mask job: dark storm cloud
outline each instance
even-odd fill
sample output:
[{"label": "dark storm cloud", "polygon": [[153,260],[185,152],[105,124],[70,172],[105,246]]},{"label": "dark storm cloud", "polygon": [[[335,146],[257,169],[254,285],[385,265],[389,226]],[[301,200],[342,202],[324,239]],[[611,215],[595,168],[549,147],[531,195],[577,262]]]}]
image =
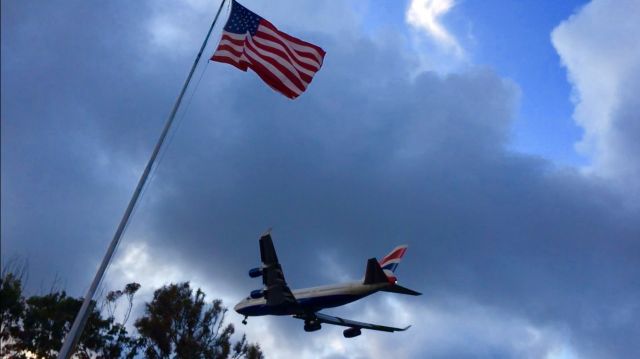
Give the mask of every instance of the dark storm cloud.
[{"label": "dark storm cloud", "polygon": [[[628,212],[605,184],[588,179],[571,169],[562,169],[543,159],[509,153],[505,147],[519,94],[516,86],[483,67],[445,76],[429,73],[410,77],[411,60],[397,44],[377,45],[366,39],[340,40],[327,35],[307,35],[328,50],[326,62],[306,94],[292,102],[271,91],[252,73],[246,74],[221,64],[209,65],[185,119],[171,141],[129,231],[129,240],[143,234],[155,251],[172,254],[185,270],[211,274],[212,279],[235,282],[247,291],[258,284],[246,277],[245,271],[258,263],[257,235],[267,227],[274,226],[274,239],[289,282],[296,287],[331,281],[323,271],[322,255],[329,255],[355,278],[360,277],[368,257],[380,256],[401,242],[411,247],[399,273],[401,281],[427,294],[421,300],[442,303],[454,296],[524,318],[542,326],[568,326],[572,345],[585,355],[624,357],[638,351],[638,270],[640,229],[637,212]],[[147,10],[140,2],[135,12],[119,3],[98,11],[79,1],[75,6],[23,9],[29,5],[3,5],[2,130],[3,252],[27,253],[36,276],[56,270],[69,281],[69,289],[80,292],[91,273],[81,273],[95,262],[109,239],[183,77],[192,55],[170,59],[142,59],[147,34],[139,15]],[[492,356],[519,356],[508,344],[496,348],[478,341],[471,351]],[[468,355],[464,350],[451,348],[447,356]]]},{"label": "dark storm cloud", "polygon": [[[551,323],[570,326],[580,350],[583,338],[608,352],[634,350],[633,336],[619,336],[619,331],[639,332],[636,324],[638,289],[632,285],[637,274],[638,226],[606,187],[589,181],[572,170],[560,170],[543,160],[510,154],[502,150],[516,98],[514,87],[485,69],[443,77],[425,73],[411,82],[392,70],[401,59],[389,58],[379,66],[389,72],[377,76],[378,81],[362,88],[356,77],[364,75],[354,67],[325,68],[324,77],[310,90],[317,92],[291,104],[242,79],[237,87],[225,86],[225,96],[233,102],[214,112],[211,129],[230,126],[236,130],[214,136],[205,130],[209,116],[183,128],[157,180],[173,181],[174,194],[158,209],[156,238],[194,262],[198,260],[204,271],[241,273],[257,261],[256,236],[264,227],[275,226],[274,234],[290,281],[299,285],[317,285],[323,270],[316,253],[328,250],[356,276],[363,270],[365,258],[382,255],[396,243],[409,242],[410,254],[401,271],[401,281],[423,287],[430,298],[454,294],[467,296],[480,303],[505,308],[546,326]],[[331,52],[336,62],[355,57],[361,61],[378,56],[380,50],[365,42],[349,53]],[[193,113],[207,113],[204,98],[201,109]]]},{"label": "dark storm cloud", "polygon": [[101,5],[78,2],[2,3],[2,222],[3,256],[15,254],[29,258],[32,284],[48,283],[57,272],[67,281],[68,289],[79,292],[92,275],[92,267],[111,236],[132,189],[132,182],[138,174],[176,90],[169,90],[164,81],[173,82],[178,74],[168,70],[159,77],[144,71],[144,47],[139,44],[149,41],[141,14],[150,12],[144,4],[106,3]]}]

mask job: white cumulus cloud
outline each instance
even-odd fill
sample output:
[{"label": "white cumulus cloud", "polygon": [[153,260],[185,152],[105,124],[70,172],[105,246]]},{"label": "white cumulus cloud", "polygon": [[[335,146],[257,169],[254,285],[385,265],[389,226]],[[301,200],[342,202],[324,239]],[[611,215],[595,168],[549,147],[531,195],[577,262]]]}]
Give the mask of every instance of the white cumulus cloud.
[{"label": "white cumulus cloud", "polygon": [[578,150],[592,157],[593,162],[589,169],[592,173],[610,180],[635,198],[640,194],[640,160],[637,156],[640,152],[640,142],[636,141],[640,134],[640,101],[637,95],[640,91],[640,42],[638,38],[640,26],[637,16],[640,12],[640,2],[633,0],[594,0],[556,28],[552,34],[552,41],[568,71],[568,77],[574,88],[575,111],[574,116],[576,123],[584,129],[584,136],[577,146]]},{"label": "white cumulus cloud", "polygon": [[412,0],[406,13],[406,22],[415,28],[424,32],[434,40],[439,45],[445,49],[452,52],[456,55],[461,56],[463,51],[457,40],[445,27],[441,22],[441,18],[445,15],[456,5],[454,0]]}]

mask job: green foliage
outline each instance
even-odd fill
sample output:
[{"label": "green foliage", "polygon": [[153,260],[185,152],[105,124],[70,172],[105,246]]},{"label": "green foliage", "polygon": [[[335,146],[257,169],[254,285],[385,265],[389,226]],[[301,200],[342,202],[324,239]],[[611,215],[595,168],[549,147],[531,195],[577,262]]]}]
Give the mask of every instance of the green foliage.
[{"label": "green foliage", "polygon": [[8,354],[5,343],[9,343],[11,338],[20,332],[21,324],[25,309],[25,304],[22,297],[22,287],[20,278],[12,273],[4,273],[0,279],[0,316],[1,320],[0,329],[0,340],[3,344],[0,348],[0,356],[4,357]]},{"label": "green foliage", "polygon": [[[125,325],[131,311],[134,296],[141,286],[137,283],[127,284],[124,289],[109,292],[104,300],[111,314],[106,319],[93,303],[87,323],[76,348],[75,358],[129,358],[140,357],[139,353],[148,358],[233,358],[264,359],[258,344],[248,344],[245,335],[232,345],[231,337],[234,332],[233,324],[224,325],[226,310],[219,299],[208,303],[204,301],[205,295],[199,288],[194,294],[187,282],[163,287],[155,291],[153,300],[146,304],[145,314],[134,323],[139,335],[128,335]],[[56,358],[63,341],[82,303],[82,299],[70,297],[63,291],[25,298],[22,292],[22,276],[4,270],[0,279],[0,317],[2,321],[0,329],[0,356],[19,359],[27,358],[27,353],[35,354],[39,358]],[[113,314],[118,299],[126,297],[128,306],[122,322],[116,322]]]},{"label": "green foliage", "polygon": [[254,358],[258,359],[263,357],[258,345],[247,344],[245,336],[234,345],[231,344],[231,337],[234,332],[233,324],[224,325],[224,321],[227,310],[222,304],[221,300],[213,300],[209,305],[205,301],[205,295],[199,288],[194,294],[188,282],[165,286],[155,291],[153,300],[146,304],[145,315],[134,322],[136,327],[144,341],[143,348],[146,358],[221,358]]},{"label": "green foliage", "polygon": [[[22,316],[20,328],[11,334],[11,342],[6,345],[6,350],[13,353],[13,357],[18,358],[26,357],[26,352],[32,353],[42,358],[56,358],[63,341],[82,303],[82,299],[71,298],[63,291],[40,296],[33,296],[23,301],[25,309]],[[104,319],[92,304],[92,310],[78,344],[76,355],[80,358],[116,358],[127,352],[134,350],[134,341],[128,336],[125,328],[120,323],[115,323],[112,317]]]}]

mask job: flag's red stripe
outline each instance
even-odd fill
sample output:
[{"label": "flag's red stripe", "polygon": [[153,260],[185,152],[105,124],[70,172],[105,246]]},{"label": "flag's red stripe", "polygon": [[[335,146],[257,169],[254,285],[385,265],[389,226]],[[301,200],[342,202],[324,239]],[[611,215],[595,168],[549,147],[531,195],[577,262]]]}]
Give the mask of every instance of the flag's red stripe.
[{"label": "flag's red stripe", "polygon": [[239,69],[246,71],[247,67],[246,61],[242,57],[243,53],[238,52],[232,47],[225,44],[221,44],[216,50],[216,51],[211,58],[212,61],[216,61],[221,62],[228,63],[233,65]]},{"label": "flag's red stripe", "polygon": [[[267,54],[261,53],[261,51],[257,49],[252,45],[255,45],[251,42],[247,44],[247,48],[253,52],[257,56],[264,61],[268,62],[274,68],[271,72],[277,71],[279,73],[274,73],[275,76],[281,75],[287,78],[292,85],[289,85],[283,82],[284,85],[289,87],[294,85],[301,93],[306,87],[299,78],[288,69],[277,61],[271,57]],[[249,58],[254,59],[253,55],[248,53]]]},{"label": "flag's red stripe", "polygon": [[216,52],[222,51],[226,51],[230,52],[235,56],[239,58],[240,58],[243,53],[243,52],[238,51],[234,48],[226,44],[221,44],[216,50]]},{"label": "flag's red stripe", "polygon": [[287,53],[291,58],[295,59],[295,62],[306,69],[310,71],[316,72],[319,68],[319,66],[316,59],[308,56],[302,56],[291,47],[289,42],[278,36],[262,31],[258,31],[253,38],[261,40],[266,46],[270,46],[279,48]]},{"label": "flag's red stripe", "polygon": [[259,65],[263,70],[263,75],[266,76],[266,72],[272,73],[269,76],[279,83],[286,87],[291,91],[297,94],[302,93],[297,87],[288,77],[283,74],[274,66],[268,61],[255,52],[254,54],[254,50],[247,46],[246,48],[245,54],[248,59],[252,64]]},{"label": "flag's red stripe", "polygon": [[282,36],[288,41],[293,42],[299,45],[311,48],[316,52],[318,56],[317,60],[322,64],[322,60],[326,52],[321,48],[315,45],[296,38],[277,29],[273,24],[263,18],[260,22],[260,25],[263,25],[269,28],[278,33]]},{"label": "flag's red stripe", "polygon": [[292,91],[286,86],[275,76],[267,69],[261,64],[256,62],[252,62],[251,67],[262,80],[275,90],[292,99],[296,98],[298,95]]},{"label": "flag's red stripe", "polygon": [[278,57],[291,64],[304,80],[305,82],[309,82],[310,80],[316,72],[315,70],[310,70],[302,66],[297,62],[295,60],[291,59],[287,52],[283,51],[281,45],[273,42],[274,41],[267,41],[260,37],[256,36],[252,38],[255,45],[261,49],[278,55]]},{"label": "flag's red stripe", "polygon": [[325,54],[324,50],[314,45],[307,43],[289,35],[283,32],[280,32],[280,35],[284,37],[288,41],[296,44],[302,48],[296,48],[296,51],[301,52],[307,53],[313,55],[320,64],[321,65]]},{"label": "flag's red stripe", "polygon": [[[317,72],[319,68],[316,63],[316,59],[311,56],[301,56],[297,53],[281,38],[279,38],[267,33],[258,31],[258,32],[254,38],[258,38],[273,42],[281,46],[282,47],[281,51],[283,50],[287,53],[288,57],[295,61],[295,64],[308,70],[313,72]],[[314,64],[307,63],[301,58],[306,58]]]},{"label": "flag's red stripe", "polygon": [[[284,76],[291,82],[291,86],[295,86],[298,90],[303,91],[307,88],[307,82],[302,79],[299,74],[295,69],[291,69],[291,63],[288,67],[286,64],[281,63],[275,55],[268,53],[261,53],[259,49],[257,49],[251,45],[247,47],[251,47],[252,51],[264,61],[268,62],[270,64],[275,68],[273,71],[276,71]],[[280,60],[286,62],[285,58]]]},{"label": "flag's red stripe", "polygon": [[[299,73],[294,74],[288,69],[267,55],[275,56],[278,56],[275,54],[270,54],[266,51],[262,51],[251,41],[245,41],[246,47],[252,51],[264,61],[266,61],[274,67],[278,73],[266,77],[265,72],[271,72],[266,66],[257,66],[261,72],[260,74],[263,79],[267,78],[271,81],[270,85],[274,86],[278,91],[283,92],[288,96],[295,93],[295,91],[302,92],[306,87],[301,78],[295,76]],[[240,69],[246,68],[246,64],[244,67],[240,58],[242,54],[238,52],[232,47],[227,44],[223,44],[218,47],[217,51],[227,51],[236,57],[224,56],[216,56],[212,57],[212,60],[231,64]],[[278,78],[278,75],[286,77],[292,84],[288,85]],[[282,90],[283,87],[289,88],[286,92]],[[289,86],[295,86],[296,90],[287,87]],[[272,81],[276,81],[279,83],[274,85]],[[260,52],[266,52],[266,55]],[[251,62],[255,64],[256,60]],[[287,59],[283,59],[283,61],[287,61]]]},{"label": "flag's red stripe", "polygon": [[227,63],[243,71],[250,67],[266,83],[275,90],[292,99],[298,97],[307,87],[322,64],[325,53],[321,48],[279,31],[275,26],[266,20],[262,19],[254,37],[248,35],[223,32],[219,45],[211,58],[212,61]]},{"label": "flag's red stripe", "polygon": [[[297,57],[301,63],[306,59],[305,63],[309,65],[314,67],[314,70],[317,70],[321,65],[321,61],[311,52],[300,51],[299,47],[294,44],[283,37],[281,32],[273,31],[272,29],[265,27],[259,27],[256,36],[264,37],[278,42],[287,48],[287,50],[291,52],[293,56]],[[298,47],[298,49],[294,48]]]},{"label": "flag's red stripe", "polygon": [[226,40],[227,40],[237,45],[238,46],[243,46],[244,42],[244,40],[236,39],[230,36],[225,32],[224,31],[221,40],[221,41]]},{"label": "flag's red stripe", "polygon": [[303,56],[310,59],[314,64],[320,65],[322,58],[321,54],[317,53],[314,48],[308,47],[292,41],[288,40],[285,33],[275,30],[271,27],[265,26],[258,26],[258,32],[270,34],[279,38],[286,44],[290,47],[292,51],[293,51],[300,56]]},{"label": "flag's red stripe", "polygon": [[[288,55],[288,54],[280,50],[260,43],[252,40],[251,45],[253,47],[262,54],[267,53],[271,54],[271,56],[277,57],[281,59],[290,65],[291,69],[285,67],[286,71],[290,72],[301,82],[305,88],[311,80],[311,76],[298,70],[295,64],[292,60]],[[282,66],[282,63],[277,65]]]},{"label": "flag's red stripe", "polygon": [[[273,53],[273,56],[279,56],[282,60],[291,64],[295,69],[289,69],[276,61],[271,59],[266,59],[275,66],[293,82],[300,89],[304,89],[307,87],[307,83],[311,81],[312,77],[304,73],[297,70],[291,58],[285,53],[277,49],[254,42],[252,42],[254,52],[259,53],[262,58],[265,58],[264,52]],[[216,52],[224,50],[230,52],[237,57],[235,60],[234,66],[241,68],[241,65],[237,64],[241,62],[240,57],[242,53],[237,51],[235,48],[225,43],[221,43],[216,51]],[[228,36],[223,36],[223,40],[230,40]],[[232,41],[235,45],[236,41]],[[216,60],[213,57],[212,60]]]},{"label": "flag's red stripe", "polygon": [[[253,54],[261,59],[266,62],[272,65],[276,69],[272,70],[268,69],[269,72],[277,71],[279,73],[273,73],[277,78],[279,74],[288,79],[291,83],[291,85],[286,84],[282,79],[278,78],[278,81],[282,82],[287,87],[291,86],[295,86],[299,92],[304,91],[306,87],[299,78],[296,77],[291,71],[281,64],[272,58],[265,54],[261,53],[261,51],[253,46],[254,45],[252,41],[247,41],[246,46],[247,49],[251,50],[252,53],[248,52],[246,54],[251,60],[257,60]],[[296,89],[291,88],[292,91],[295,91]],[[251,62],[255,64],[255,61]]]},{"label": "flag's red stripe", "polygon": [[244,63],[242,63],[238,60],[229,57],[223,56],[218,56],[214,55],[210,60],[215,61],[232,65],[237,68],[243,71],[247,71],[248,65]]},{"label": "flag's red stripe", "polygon": [[226,56],[220,56],[214,55],[211,60],[230,64],[245,72],[247,68],[251,68],[259,77],[273,89],[290,98],[294,98],[298,96],[291,90],[266,68],[256,61],[248,63],[238,57],[234,58]]}]

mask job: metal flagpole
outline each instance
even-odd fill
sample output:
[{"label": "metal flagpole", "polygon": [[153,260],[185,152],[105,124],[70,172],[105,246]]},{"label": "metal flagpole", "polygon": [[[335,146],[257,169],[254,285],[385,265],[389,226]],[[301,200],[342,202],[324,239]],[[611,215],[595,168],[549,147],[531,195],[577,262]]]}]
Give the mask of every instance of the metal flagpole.
[{"label": "metal flagpole", "polygon": [[200,49],[170,114],[165,124],[161,134],[134,192],[99,268],[85,296],[80,310],[76,316],[72,326],[59,352],[58,359],[69,359],[73,353],[89,316],[89,308],[98,286],[121,238],[125,228],[148,177],[161,147],[172,124],[187,88],[199,61],[226,0],[222,0],[220,6],[208,31],[204,41]]}]

